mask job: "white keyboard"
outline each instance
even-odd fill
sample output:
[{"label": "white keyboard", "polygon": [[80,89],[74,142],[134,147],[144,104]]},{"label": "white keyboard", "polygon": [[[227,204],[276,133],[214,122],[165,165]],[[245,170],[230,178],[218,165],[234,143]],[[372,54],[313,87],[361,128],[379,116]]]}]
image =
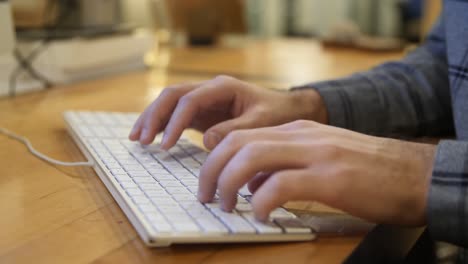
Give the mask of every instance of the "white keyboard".
[{"label": "white keyboard", "polygon": [[70,133],[84,154],[95,163],[94,169],[134,226],[141,237],[148,246],[168,246],[174,243],[204,243],[298,241],[313,240],[316,235],[311,229],[303,225],[295,215],[282,208],[275,209],[270,216],[270,221],[263,223],[255,220],[249,200],[250,196],[244,189],[239,192],[238,203],[232,214],[221,210],[217,201],[203,205],[197,200],[198,176],[201,165],[209,154],[183,138],[169,151],[164,151],[153,145],[143,147],[138,143],[128,140],[128,135],[139,114],[128,113],[82,112],[66,112],[64,116]]}]

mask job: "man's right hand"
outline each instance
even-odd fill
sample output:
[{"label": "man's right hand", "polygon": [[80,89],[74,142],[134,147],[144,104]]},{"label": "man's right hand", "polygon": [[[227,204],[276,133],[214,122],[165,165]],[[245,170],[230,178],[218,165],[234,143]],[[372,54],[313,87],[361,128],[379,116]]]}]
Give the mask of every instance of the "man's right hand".
[{"label": "man's right hand", "polygon": [[248,83],[226,76],[220,76],[211,80],[196,84],[185,84],[172,86],[164,89],[159,97],[142,113],[134,126],[129,138],[135,141],[139,140],[143,145],[152,143],[156,135],[164,130],[164,135],[160,146],[165,149],[171,148],[177,141],[185,128],[193,128],[205,133],[204,138],[204,144],[208,149],[212,149],[228,134],[234,130],[255,128],[279,125],[300,119],[312,120],[323,123],[327,123],[327,113],[320,96],[314,89],[290,92],[263,89]]}]

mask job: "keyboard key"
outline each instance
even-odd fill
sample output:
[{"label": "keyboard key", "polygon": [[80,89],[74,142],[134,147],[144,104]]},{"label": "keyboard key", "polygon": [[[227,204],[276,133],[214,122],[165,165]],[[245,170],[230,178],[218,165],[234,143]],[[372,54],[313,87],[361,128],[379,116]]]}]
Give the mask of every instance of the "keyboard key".
[{"label": "keyboard key", "polygon": [[198,193],[198,186],[188,186],[187,188],[191,193],[196,194]]},{"label": "keyboard key", "polygon": [[204,216],[206,217],[194,218],[197,223],[205,233],[212,234],[225,234],[229,233],[229,231],[227,227],[222,224],[219,220],[212,216]]},{"label": "keyboard key", "polygon": [[158,183],[141,183],[143,184],[139,184],[139,187],[143,190],[145,191],[158,190],[164,191],[164,187],[163,189]]},{"label": "keyboard key", "polygon": [[156,199],[157,198],[151,198],[157,206],[167,207],[169,206],[173,206],[177,208],[176,211],[182,211],[178,209],[180,208],[180,207],[178,203],[170,196],[165,196],[167,197],[160,197]]},{"label": "keyboard key", "polygon": [[110,172],[114,175],[127,175],[126,171],[120,168],[114,168],[116,169],[111,169]]},{"label": "keyboard key", "polygon": [[[163,204],[165,203],[159,204],[159,199],[158,201],[156,204],[156,205],[160,211],[167,215],[173,215],[180,214],[184,215],[186,214],[184,209],[183,209],[176,203],[172,203],[171,205],[168,201],[168,204]],[[176,221],[178,219],[172,219]]]},{"label": "keyboard key", "polygon": [[257,232],[261,234],[278,234],[282,233],[282,229],[277,225],[274,223],[270,221],[268,221],[264,223],[257,221],[254,216],[253,212],[249,212],[247,213],[243,213],[242,216],[252,225],[253,225]]},{"label": "keyboard key", "polygon": [[171,223],[176,231],[186,233],[189,235],[191,234],[198,233],[201,231],[199,227],[190,219],[184,218],[179,218],[178,220]]},{"label": "keyboard key", "polygon": [[128,174],[123,173],[122,174],[118,174],[114,176],[117,181],[120,182],[133,182],[132,178],[127,175]]},{"label": "keyboard key", "polygon": [[238,233],[242,233],[251,234],[256,232],[254,228],[241,216],[234,213],[231,213],[225,212],[218,208],[214,208],[210,210],[212,211],[212,213],[216,216],[233,232]]},{"label": "keyboard key", "polygon": [[157,208],[154,205],[150,204],[138,204],[139,209],[145,214],[149,213],[153,213],[158,212]]},{"label": "keyboard key", "polygon": [[133,178],[144,177],[148,178],[152,178],[150,174],[148,172],[144,171],[128,171],[128,174]]},{"label": "keyboard key", "polygon": [[143,194],[141,195],[133,195],[132,198],[134,202],[138,205],[143,205],[141,204],[147,205],[151,205],[152,203],[149,198],[148,198]]},{"label": "keyboard key", "polygon": [[78,130],[78,133],[83,136],[86,137],[93,137],[94,135],[94,134],[91,129],[85,126],[80,126]]},{"label": "keyboard key", "polygon": [[211,213],[204,205],[197,201],[179,201],[179,203],[188,213],[192,215],[192,214],[196,215],[201,214],[210,214],[211,216]]},{"label": "keyboard key", "polygon": [[129,189],[125,189],[125,190],[130,197],[136,196],[140,196],[144,195],[143,191],[138,188],[127,188]]},{"label": "keyboard key", "polygon": [[158,181],[162,181],[175,180],[173,179],[176,178],[171,175],[163,175],[165,174],[160,175],[156,174],[157,175],[153,174],[152,173],[153,178]]},{"label": "keyboard key", "polygon": [[252,212],[253,210],[252,205],[248,203],[237,203],[235,209],[240,212]]},{"label": "keyboard key", "polygon": [[185,201],[198,201],[197,197],[196,197],[192,194],[180,193],[176,193],[172,195],[176,201],[180,202]]},{"label": "keyboard key", "polygon": [[[249,202],[251,198],[251,194],[245,186],[239,190],[236,207],[233,213],[228,213],[220,210],[219,197],[217,193],[211,203],[203,204],[198,201],[197,195],[199,182],[198,178],[202,164],[209,154],[186,139],[180,139],[175,146],[168,151],[162,150],[158,144],[143,146],[139,143],[130,141],[127,137],[138,115],[134,114],[99,112],[71,112],[66,114],[67,120],[85,142],[85,146],[99,162],[108,177],[113,177],[122,186],[110,191],[116,191],[125,197],[124,201],[132,204],[132,208],[137,208],[137,217],[145,217],[140,221],[145,221],[150,225],[151,233],[169,237],[173,235],[183,240],[185,236],[189,236],[192,242],[197,236],[210,235],[218,235],[222,241],[222,236],[229,235],[246,234],[253,235],[290,233],[291,234],[309,234],[311,229],[298,220],[295,215],[282,208],[275,209],[270,216],[271,221],[264,223],[255,220],[252,207]],[[160,140],[162,135],[158,135],[156,141]]]},{"label": "keyboard key", "polygon": [[168,193],[172,194],[176,194],[180,193],[182,194],[186,194],[188,190],[184,187],[165,187],[165,189]]},{"label": "keyboard key", "polygon": [[171,195],[164,190],[147,190],[149,191],[145,191],[145,194],[156,204],[162,199],[167,198],[171,198]]},{"label": "keyboard key", "polygon": [[131,181],[123,181],[125,182],[120,182],[120,183],[122,187],[122,188],[126,189],[130,189],[134,188],[132,189],[138,188],[138,186],[135,182]]},{"label": "keyboard key", "polygon": [[146,171],[144,167],[139,164],[126,164],[122,166],[126,171],[135,171],[133,172],[142,171]]},{"label": "keyboard key", "polygon": [[155,230],[157,230],[158,233],[170,233],[174,231],[174,230],[170,224],[169,223],[160,221],[161,222],[153,222],[152,225]]},{"label": "keyboard key", "polygon": [[311,233],[311,228],[307,227],[300,219],[296,218],[280,218],[278,219],[273,219],[273,222],[282,227],[286,233],[292,234]]},{"label": "keyboard key", "polygon": [[118,169],[121,168],[121,165],[115,161],[111,160],[113,161],[106,161],[105,163],[106,167],[110,170],[114,169]]},{"label": "keyboard key", "polygon": [[157,184],[156,179],[155,181],[152,177],[148,176],[149,177],[137,177],[133,178],[134,181],[139,184],[149,184],[154,183],[152,184]]},{"label": "keyboard key", "polygon": [[192,177],[191,179],[181,179],[181,182],[186,186],[198,186],[199,182],[198,179]]},{"label": "keyboard key", "polygon": [[242,196],[245,196],[252,195],[252,194],[248,189],[247,185],[245,185],[239,190],[239,194]]},{"label": "keyboard key", "polygon": [[292,218],[296,218],[296,215],[292,214],[294,213],[289,212],[283,208],[277,208],[270,213],[270,218],[276,218],[274,219],[281,218],[285,218],[287,219]]},{"label": "keyboard key", "polygon": [[182,188],[186,189],[185,188],[180,182],[176,181],[173,179],[171,180],[166,180],[162,181],[164,180],[159,181],[159,184],[164,187],[177,187]]}]

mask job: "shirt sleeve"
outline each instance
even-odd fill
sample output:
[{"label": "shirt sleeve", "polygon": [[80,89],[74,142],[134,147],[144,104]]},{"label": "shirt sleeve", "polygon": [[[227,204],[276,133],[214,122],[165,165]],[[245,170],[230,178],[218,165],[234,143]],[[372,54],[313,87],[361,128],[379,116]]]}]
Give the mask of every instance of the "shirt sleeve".
[{"label": "shirt sleeve", "polygon": [[[304,85],[293,89],[316,89],[322,97],[327,108],[330,125],[341,127],[368,134],[383,136],[443,136],[454,135],[454,130],[448,73],[444,27],[442,18],[435,27],[424,44],[400,61],[387,63],[365,72],[356,74],[347,78]],[[429,230],[434,239],[448,242],[468,248],[468,142],[447,140],[440,142],[437,148],[428,199],[427,216]]]},{"label": "shirt sleeve", "polygon": [[428,204],[428,227],[431,234],[434,239],[449,242],[463,247],[468,248],[468,142],[447,140],[441,142],[438,146],[433,171],[429,193]]},{"label": "shirt sleeve", "polygon": [[292,89],[316,89],[323,99],[327,109],[330,125],[341,127],[372,135],[396,137],[403,136],[439,136],[453,134],[454,129],[451,104],[447,62],[443,24],[441,19],[427,39],[424,44],[400,61],[386,63],[366,72],[359,73],[343,79],[307,84]]}]

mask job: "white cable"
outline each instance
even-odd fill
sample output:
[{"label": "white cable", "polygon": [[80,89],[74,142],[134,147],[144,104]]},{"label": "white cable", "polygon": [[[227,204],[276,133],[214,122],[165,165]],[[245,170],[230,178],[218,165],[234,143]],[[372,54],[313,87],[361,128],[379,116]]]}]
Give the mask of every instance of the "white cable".
[{"label": "white cable", "polygon": [[6,129],[0,127],[0,134],[3,134],[7,136],[12,139],[16,140],[22,143],[27,146],[28,150],[35,156],[49,163],[61,166],[90,166],[90,167],[94,166],[94,163],[89,161],[87,162],[65,162],[53,159],[41,153],[34,149],[32,145],[28,139],[18,135]]}]

